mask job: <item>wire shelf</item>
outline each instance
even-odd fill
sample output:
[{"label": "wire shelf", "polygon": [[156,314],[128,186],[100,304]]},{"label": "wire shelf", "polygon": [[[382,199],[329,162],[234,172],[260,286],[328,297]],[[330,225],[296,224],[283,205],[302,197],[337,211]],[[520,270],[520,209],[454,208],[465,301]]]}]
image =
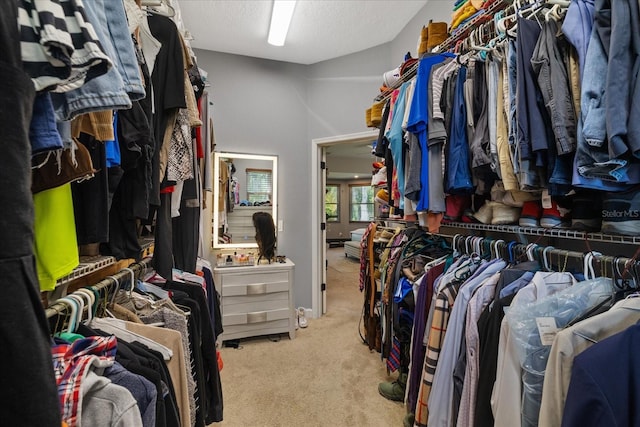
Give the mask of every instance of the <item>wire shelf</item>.
[{"label": "wire shelf", "polygon": [[623,244],[636,245],[640,245],[640,236],[617,235],[601,233],[592,233],[584,232],[568,229],[544,228],[540,227],[522,227],[515,225],[494,225],[471,223],[452,222],[450,223],[442,223],[441,227],[447,227],[461,229],[498,232],[516,234],[523,234],[535,236],[552,237],[579,240],[586,240],[594,242],[599,242]]},{"label": "wire shelf", "polygon": [[[458,41],[468,36],[469,33],[480,25],[492,19],[494,14],[511,3],[509,0],[496,0],[486,9],[482,9],[480,14],[473,19],[461,26],[457,27],[451,35],[444,41],[433,49],[433,53],[441,53],[452,49]],[[389,99],[394,91],[406,82],[410,80],[416,75],[420,61],[416,61],[396,83],[379,94],[374,98],[374,102],[383,102]]]},{"label": "wire shelf", "polygon": [[473,19],[465,24],[454,29],[452,34],[443,42],[434,49],[434,52],[444,52],[453,48],[458,41],[468,36],[469,33],[480,25],[492,19],[495,13],[509,5],[512,2],[508,0],[496,0],[487,9],[483,9],[481,13]]},{"label": "wire shelf", "polygon": [[63,285],[99,270],[111,265],[115,264],[116,260],[113,256],[84,256],[80,258],[80,263],[70,274],[58,280],[56,286]]}]

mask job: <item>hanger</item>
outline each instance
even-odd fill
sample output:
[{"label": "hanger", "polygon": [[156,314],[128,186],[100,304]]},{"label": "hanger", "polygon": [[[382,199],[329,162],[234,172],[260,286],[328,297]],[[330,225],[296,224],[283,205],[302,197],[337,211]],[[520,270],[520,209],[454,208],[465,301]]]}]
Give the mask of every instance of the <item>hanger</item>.
[{"label": "hanger", "polygon": [[491,258],[493,259],[497,259],[501,257],[500,254],[500,250],[501,246],[505,243],[505,241],[501,239],[499,239],[492,242],[491,251]]},{"label": "hanger", "polygon": [[88,307],[87,308],[87,322],[90,322],[93,316],[93,312],[92,308],[93,304],[93,294],[85,292],[81,292],[81,288],[71,294],[71,296],[74,296],[82,301],[83,305],[82,309],[79,315],[78,323],[82,323],[83,319],[84,310],[84,306]]},{"label": "hanger", "polygon": [[551,251],[556,248],[551,246],[547,246],[542,250],[542,254],[544,265],[544,269],[549,272],[553,271],[552,267],[551,258],[549,254],[549,259],[547,259],[547,253]]},{"label": "hanger", "polygon": [[128,267],[121,269],[130,273],[130,286],[128,295],[130,299],[131,298],[136,282],[135,274],[133,270],[134,269],[132,269]]},{"label": "hanger", "polygon": [[145,10],[150,13],[167,17],[171,17],[175,16],[175,8],[169,4],[167,0],[142,0],[142,5]]},{"label": "hanger", "polygon": [[463,237],[462,236],[461,234],[455,234],[453,237],[452,243],[453,249],[453,255],[454,257],[459,256],[460,253],[459,248],[459,239]]},{"label": "hanger", "polygon": [[549,21],[550,21],[552,16],[555,17],[559,16],[558,15],[558,11],[560,8],[560,6],[556,4],[557,5],[553,5],[544,15],[544,20],[548,22]]},{"label": "hanger", "polygon": [[110,279],[114,281],[116,285],[116,287],[113,293],[109,302],[110,307],[111,306],[114,304],[116,296],[119,290],[121,285],[119,280],[113,276],[108,276],[104,279]]},{"label": "hanger", "polygon": [[598,252],[592,252],[585,253],[583,260],[583,269],[585,280],[592,280],[596,278],[595,271],[593,263],[596,256],[601,256],[602,254]]},{"label": "hanger", "polygon": [[81,288],[77,290],[73,293],[78,293],[87,297],[88,298],[88,302],[87,307],[88,305],[89,316],[92,317],[95,312],[96,307],[97,309],[96,300],[96,294],[91,290],[87,288]]},{"label": "hanger", "polygon": [[78,308],[77,301],[66,296],[55,301],[55,303],[60,303],[66,307],[67,316],[65,317],[65,321],[68,320],[68,324],[66,332],[70,333],[74,333],[76,329],[77,316]]}]

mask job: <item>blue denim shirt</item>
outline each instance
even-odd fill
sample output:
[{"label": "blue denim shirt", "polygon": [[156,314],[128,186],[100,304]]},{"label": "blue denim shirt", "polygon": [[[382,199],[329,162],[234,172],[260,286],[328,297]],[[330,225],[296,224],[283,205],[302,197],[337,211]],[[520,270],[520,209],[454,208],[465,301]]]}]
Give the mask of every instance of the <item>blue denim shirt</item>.
[{"label": "blue denim shirt", "polygon": [[[595,15],[601,17],[594,25],[586,55],[581,90],[581,115],[578,130],[578,145],[576,153],[575,165],[579,174],[584,177],[602,180],[605,185],[583,185],[589,188],[615,190],[615,184],[640,184],[640,163],[632,162],[620,156],[628,149],[619,136],[621,132],[617,116],[628,117],[628,102],[621,101],[618,86],[614,81],[625,78],[625,72],[612,67],[609,61],[612,55],[624,56],[614,41],[624,36],[618,32],[631,30],[631,25],[615,27],[612,32],[611,19],[606,17],[613,9],[618,14],[623,13],[623,4],[627,4],[626,12],[638,11],[638,4],[629,0],[614,2],[616,7],[611,10],[607,10],[609,0],[597,0],[595,4]],[[630,120],[629,126],[634,128],[633,132],[640,134],[638,120]],[[614,130],[614,135],[608,135],[608,130]],[[621,62],[614,59],[613,66]],[[574,179],[574,185],[581,184]],[[608,183],[614,184],[613,189]]]},{"label": "blue denim shirt", "polygon": [[591,35],[594,19],[594,0],[573,0],[570,5],[566,13],[562,27],[562,31],[570,42],[576,49],[579,58],[580,80],[582,81],[587,51]]}]

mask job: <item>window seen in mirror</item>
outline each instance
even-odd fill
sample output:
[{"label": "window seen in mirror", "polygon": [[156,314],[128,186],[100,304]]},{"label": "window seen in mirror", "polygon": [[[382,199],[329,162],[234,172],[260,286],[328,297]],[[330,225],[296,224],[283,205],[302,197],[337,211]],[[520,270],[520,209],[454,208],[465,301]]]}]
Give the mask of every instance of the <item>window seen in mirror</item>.
[{"label": "window seen in mirror", "polygon": [[265,169],[246,169],[247,179],[247,195],[248,201],[252,204],[259,204],[270,205],[272,198],[272,171]]},{"label": "window seen in mirror", "polygon": [[339,185],[327,185],[326,188],[325,198],[325,202],[326,222],[339,222],[340,211],[339,206]]},{"label": "window seen in mirror", "polygon": [[370,185],[350,185],[350,222],[368,222],[374,218],[374,196],[373,187]]}]

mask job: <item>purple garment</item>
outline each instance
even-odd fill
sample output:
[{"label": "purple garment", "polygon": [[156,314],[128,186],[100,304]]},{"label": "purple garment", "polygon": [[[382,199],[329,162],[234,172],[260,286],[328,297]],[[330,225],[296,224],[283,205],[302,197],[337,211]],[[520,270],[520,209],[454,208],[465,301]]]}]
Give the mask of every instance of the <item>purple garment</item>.
[{"label": "purple garment", "polygon": [[423,277],[418,292],[416,303],[416,308],[414,318],[414,329],[412,337],[411,364],[407,385],[409,387],[406,402],[408,412],[413,413],[415,412],[424,360],[426,353],[426,348],[423,343],[424,333],[427,326],[426,324],[431,302],[436,279],[444,272],[445,261],[435,266],[431,267]]}]

